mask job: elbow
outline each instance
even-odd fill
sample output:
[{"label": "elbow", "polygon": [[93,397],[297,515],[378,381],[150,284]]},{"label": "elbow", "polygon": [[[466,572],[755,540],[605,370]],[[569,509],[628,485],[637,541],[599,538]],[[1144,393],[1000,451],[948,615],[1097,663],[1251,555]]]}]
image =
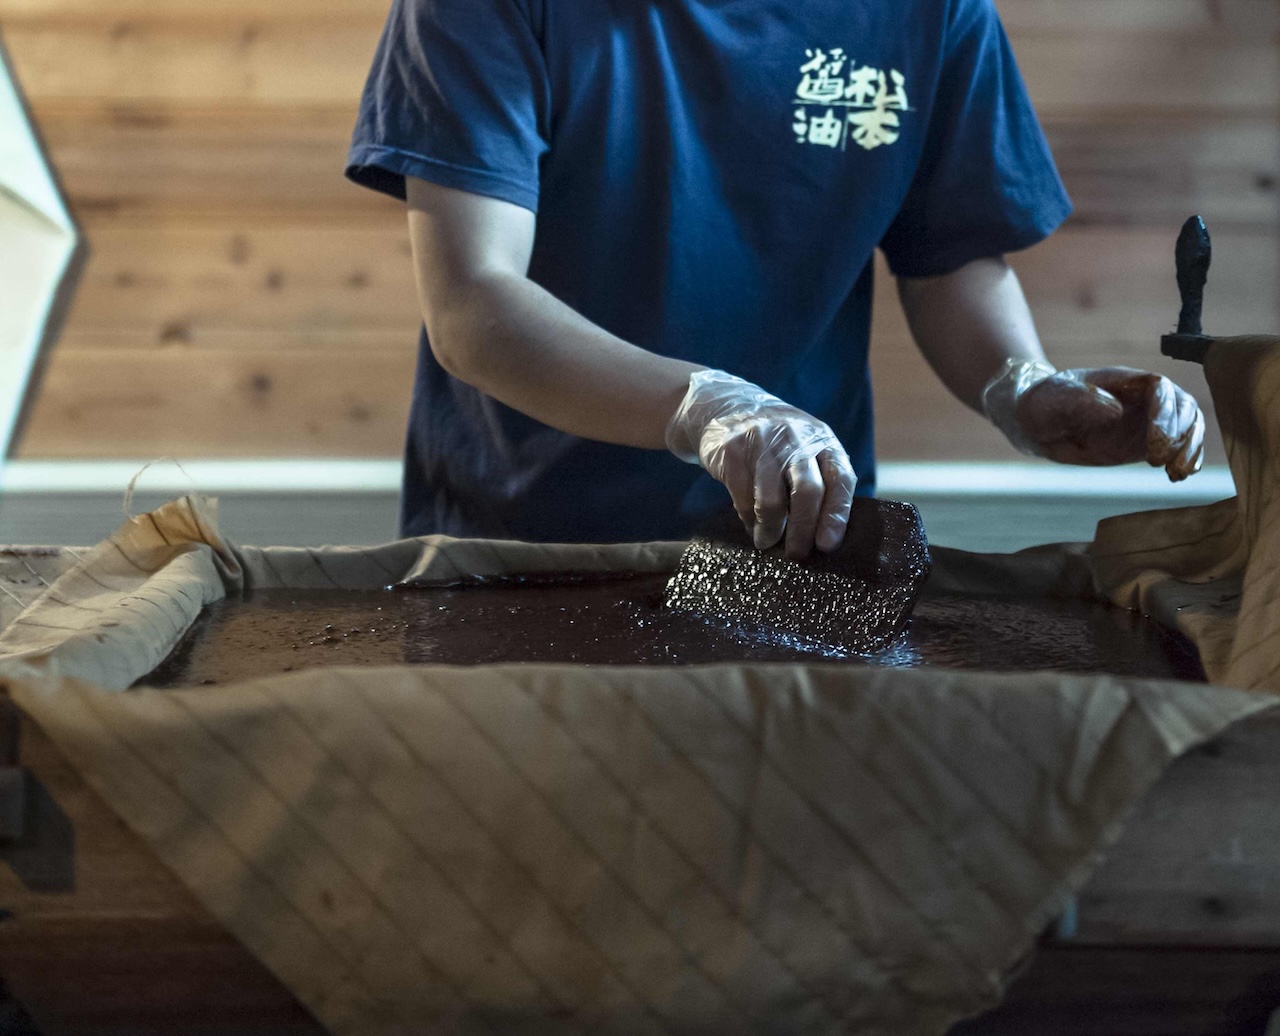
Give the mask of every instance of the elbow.
[{"label": "elbow", "polygon": [[434,358],[444,371],[453,377],[475,387],[480,387],[477,383],[478,370],[484,369],[479,357],[481,339],[466,306],[434,306],[423,313],[428,343]]},{"label": "elbow", "polygon": [[427,327],[427,338],[432,355],[441,368],[451,376],[474,386],[471,373],[475,366],[471,356],[472,351],[466,343],[458,340],[459,336],[443,333],[438,329],[434,329],[429,321]]}]

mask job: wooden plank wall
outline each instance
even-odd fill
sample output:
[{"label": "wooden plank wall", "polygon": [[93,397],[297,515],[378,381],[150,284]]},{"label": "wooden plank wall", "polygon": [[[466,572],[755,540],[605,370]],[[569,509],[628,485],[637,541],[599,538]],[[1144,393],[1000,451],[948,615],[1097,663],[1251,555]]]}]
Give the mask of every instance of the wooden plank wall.
[{"label": "wooden plank wall", "polygon": [[[400,451],[418,322],[401,207],[342,181],[341,170],[355,105],[387,4],[380,0],[0,0],[0,27],[94,251],[80,293],[19,452],[24,457],[395,455]],[[1077,209],[1068,228],[1017,260],[1050,355],[1062,366],[1120,362],[1162,367],[1204,393],[1193,372],[1156,360],[1157,338],[1176,318],[1171,249],[1181,219],[1198,210],[1209,220],[1217,249],[1206,322],[1214,334],[1280,329],[1280,7],[1275,0],[997,0]],[[899,459],[1010,458],[1001,438],[947,397],[909,345],[888,278],[881,278],[874,350],[882,456]]]},{"label": "wooden plank wall", "polygon": [[[1059,367],[1125,365],[1161,370],[1189,389],[1211,411],[1209,393],[1198,368],[1159,357],[1159,336],[1175,325],[1179,299],[1173,276],[1172,247],[1183,219],[1201,212],[1214,237],[1215,255],[1206,302],[1206,330],[1214,334],[1280,332],[1280,4],[1273,0],[996,0],[1076,211],[1066,226],[1045,243],[1011,259],[1021,277],[1049,356]],[[1013,456],[1000,434],[950,399],[911,345],[900,313],[889,304],[878,307],[873,362],[879,408],[879,453],[887,459],[999,459]],[[1212,420],[1210,462],[1225,460]]]}]

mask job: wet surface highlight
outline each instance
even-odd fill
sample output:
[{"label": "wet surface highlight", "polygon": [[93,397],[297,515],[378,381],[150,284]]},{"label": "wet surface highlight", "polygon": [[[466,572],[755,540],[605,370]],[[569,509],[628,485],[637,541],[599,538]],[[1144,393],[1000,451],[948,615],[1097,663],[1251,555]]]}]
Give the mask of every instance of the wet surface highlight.
[{"label": "wet surface highlight", "polygon": [[1193,646],[1184,638],[1136,614],[1099,603],[1075,600],[923,594],[907,627],[889,648],[871,655],[859,655],[760,627],[674,611],[662,605],[667,574],[602,575],[505,578],[449,587],[359,591],[263,589],[207,607],[167,660],[139,683],[163,687],[230,682],[321,666],[532,663],[674,665],[725,662],[796,662],[980,670],[1002,672],[1044,670],[1137,677],[1205,680]]},{"label": "wet surface highlight", "polygon": [[907,503],[861,498],[854,500],[843,545],[830,555],[815,551],[802,562],[785,557],[781,546],[765,551],[754,549],[735,515],[714,534],[695,538],[684,552],[667,588],[667,602],[677,608],[690,610],[735,624],[762,625],[808,640],[820,641],[852,654],[869,655],[885,651],[897,641],[924,586],[932,562],[919,510]]}]

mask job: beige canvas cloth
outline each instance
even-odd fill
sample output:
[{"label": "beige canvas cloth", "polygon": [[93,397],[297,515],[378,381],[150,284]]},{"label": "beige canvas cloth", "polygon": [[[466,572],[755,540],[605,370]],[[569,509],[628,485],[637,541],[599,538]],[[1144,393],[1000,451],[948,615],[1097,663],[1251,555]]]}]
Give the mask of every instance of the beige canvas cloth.
[{"label": "beige canvas cloth", "polygon": [[1170,627],[1181,629],[1196,642],[1210,679],[1236,687],[1280,692],[1280,338],[1256,336],[1215,340],[1204,365],[1237,490],[1236,498],[1208,506],[1123,516],[1100,523],[1091,554],[1099,591],[1121,606],[1140,609]]},{"label": "beige canvas cloth", "polygon": [[[1177,754],[1269,703],[1263,696],[1177,683],[777,665],[646,669],[532,666],[315,670],[228,686],[120,692],[160,661],[205,603],[242,586],[364,587],[502,571],[672,567],[680,546],[568,547],[426,539],[369,550],[238,549],[219,538],[210,513],[189,497],[131,521],[65,571],[0,637],[0,671],[12,694],[110,804],[225,924],[336,1033],[935,1033],[995,1002],[1008,975],[1086,876],[1135,803]],[[1037,592],[1083,592],[1088,572],[1079,549],[1049,548],[1014,561],[939,551],[938,578],[963,587],[1015,578]]]},{"label": "beige canvas cloth", "polygon": [[[680,544],[568,547],[428,538],[371,549],[236,548],[219,537],[212,509],[189,497],[133,520],[65,569],[0,635],[0,680],[99,793],[240,940],[337,1034],[734,1033],[931,1036],[996,1002],[1009,976],[1118,834],[1124,820],[1171,759],[1275,699],[1226,687],[1094,677],[783,665],[658,668],[531,666],[317,669],[226,686],[124,690],[161,660],[206,603],[248,586],[366,587],[514,571],[672,568]],[[1051,546],[1006,557],[937,551],[936,588],[1090,596],[1097,586],[1188,630],[1218,677],[1241,674],[1240,687],[1263,687],[1280,656],[1273,633],[1274,473],[1249,425],[1228,425],[1242,499],[1165,518],[1108,522],[1094,547]],[[1216,360],[1209,370],[1221,411],[1248,397],[1266,405],[1273,347],[1245,345],[1246,373]],[[1238,584],[1242,604],[1232,613],[1216,600]],[[17,559],[0,559],[0,574],[20,572]]]}]

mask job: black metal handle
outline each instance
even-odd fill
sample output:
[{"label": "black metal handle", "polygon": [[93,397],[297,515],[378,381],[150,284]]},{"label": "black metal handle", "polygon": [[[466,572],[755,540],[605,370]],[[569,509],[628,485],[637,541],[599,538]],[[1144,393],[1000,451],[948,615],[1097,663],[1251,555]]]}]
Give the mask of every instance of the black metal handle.
[{"label": "black metal handle", "polygon": [[1181,306],[1176,333],[1162,337],[1162,353],[1175,358],[1203,363],[1208,350],[1209,339],[1203,335],[1202,324],[1203,297],[1212,255],[1211,239],[1203,219],[1199,215],[1190,217],[1183,225],[1175,249],[1176,276],[1181,298]]},{"label": "black metal handle", "polygon": [[1176,245],[1175,254],[1177,281],[1181,297],[1181,309],[1178,322],[1177,335],[1202,335],[1202,318],[1203,296],[1212,256],[1211,239],[1203,219],[1197,215],[1188,219],[1183,226]]}]

